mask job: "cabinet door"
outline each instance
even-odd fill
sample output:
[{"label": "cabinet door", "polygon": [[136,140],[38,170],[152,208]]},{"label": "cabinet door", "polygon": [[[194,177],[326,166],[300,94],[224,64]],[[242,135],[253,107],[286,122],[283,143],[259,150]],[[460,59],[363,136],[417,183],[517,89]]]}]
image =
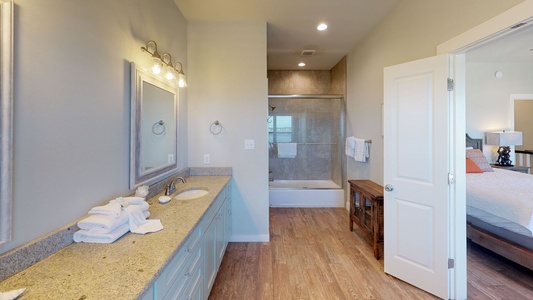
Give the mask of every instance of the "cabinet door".
[{"label": "cabinet door", "polygon": [[206,295],[208,295],[214,282],[216,275],[216,242],[215,244],[216,238],[216,222],[213,221],[206,230],[204,237],[205,257],[204,261],[205,267],[205,287]]},{"label": "cabinet door", "polygon": [[225,235],[224,220],[223,216],[225,211],[224,206],[223,206],[219,212],[218,211],[217,216],[214,222],[216,222],[216,251],[216,270],[218,270],[218,266],[219,267],[223,257],[225,248]]},{"label": "cabinet door", "polygon": [[232,230],[232,213],[231,200],[229,197],[226,201],[226,205],[224,217],[224,224],[225,228],[224,235],[224,242],[225,248],[224,246],[225,249],[227,245],[231,236]]},{"label": "cabinet door", "polygon": [[369,197],[364,193],[363,193],[361,198],[360,209],[360,215],[361,225],[365,227],[368,231],[372,232],[372,201],[370,197]]}]

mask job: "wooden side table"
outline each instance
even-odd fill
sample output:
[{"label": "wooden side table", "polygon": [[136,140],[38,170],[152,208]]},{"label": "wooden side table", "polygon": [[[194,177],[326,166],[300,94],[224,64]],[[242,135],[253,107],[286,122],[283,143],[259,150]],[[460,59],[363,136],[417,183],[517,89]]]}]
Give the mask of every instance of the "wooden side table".
[{"label": "wooden side table", "polygon": [[530,168],[526,166],[515,165],[513,166],[502,166],[491,164],[491,167],[496,168],[519,172],[527,174],[529,174],[529,170]]},{"label": "wooden side table", "polygon": [[350,231],[353,231],[353,224],[355,223],[368,237],[373,244],[374,255],[376,259],[380,260],[380,255],[378,245],[379,242],[383,242],[383,187],[369,180],[349,180],[350,188]]}]

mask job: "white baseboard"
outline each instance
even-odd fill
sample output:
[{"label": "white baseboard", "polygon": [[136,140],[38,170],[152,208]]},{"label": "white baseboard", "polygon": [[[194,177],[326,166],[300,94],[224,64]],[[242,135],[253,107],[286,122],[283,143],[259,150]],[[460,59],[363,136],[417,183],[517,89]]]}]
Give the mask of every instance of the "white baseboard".
[{"label": "white baseboard", "polygon": [[230,237],[230,242],[269,242],[270,240],[270,235],[268,234],[247,235],[245,235],[247,234],[232,234]]}]

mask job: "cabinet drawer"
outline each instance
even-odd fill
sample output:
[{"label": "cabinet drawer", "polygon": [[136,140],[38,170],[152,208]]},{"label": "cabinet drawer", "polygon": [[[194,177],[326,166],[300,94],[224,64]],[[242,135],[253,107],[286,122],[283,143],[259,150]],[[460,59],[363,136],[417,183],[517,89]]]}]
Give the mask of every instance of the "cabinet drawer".
[{"label": "cabinet drawer", "polygon": [[194,248],[192,252],[196,255],[190,258],[185,264],[185,266],[179,273],[173,284],[163,299],[168,300],[181,299],[193,288],[194,280],[198,280],[201,274],[200,272],[203,260],[202,259],[202,248],[199,243],[196,248]]},{"label": "cabinet drawer", "polygon": [[192,233],[180,248],[174,257],[156,281],[156,295],[155,299],[161,299],[169,290],[180,275],[186,268],[187,263],[194,260],[195,256],[198,255],[199,249],[201,250],[200,244],[201,238],[201,226],[196,227]]},{"label": "cabinet drawer", "polygon": [[189,300],[196,299],[201,300],[202,292],[198,287],[199,287],[202,281],[202,258],[198,255],[198,259],[194,260],[187,268],[182,277],[183,278],[178,278],[178,282],[173,286],[163,300],[168,300],[185,299]]}]

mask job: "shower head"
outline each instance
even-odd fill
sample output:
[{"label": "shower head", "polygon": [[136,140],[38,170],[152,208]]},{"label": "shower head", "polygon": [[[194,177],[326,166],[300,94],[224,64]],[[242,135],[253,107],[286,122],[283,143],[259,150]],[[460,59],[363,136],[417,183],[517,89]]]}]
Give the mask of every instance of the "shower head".
[{"label": "shower head", "polygon": [[274,111],[276,107],[272,105],[269,104],[269,107],[271,111]]}]

